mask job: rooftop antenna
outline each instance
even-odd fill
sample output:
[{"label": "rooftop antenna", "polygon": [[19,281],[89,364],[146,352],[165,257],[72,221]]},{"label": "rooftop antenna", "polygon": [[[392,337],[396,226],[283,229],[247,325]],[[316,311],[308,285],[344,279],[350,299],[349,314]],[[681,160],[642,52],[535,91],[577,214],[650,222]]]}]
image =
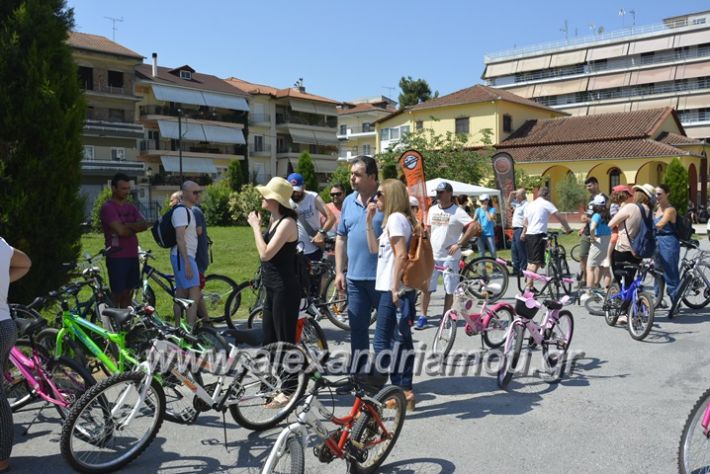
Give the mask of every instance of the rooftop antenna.
[{"label": "rooftop antenna", "polygon": [[622,8],[621,8],[618,13],[618,16],[620,16],[622,20],[622,29],[625,25],[623,24],[625,23],[624,20],[626,13],[626,11]]},{"label": "rooftop antenna", "polygon": [[382,86],[382,88],[388,91],[388,95],[387,97],[391,98],[393,95],[396,88],[391,86]]},{"label": "rooftop antenna", "polygon": [[564,28],[560,28],[560,30],[559,31],[564,33],[565,37],[565,41],[568,41],[568,35],[569,31],[568,24],[568,20],[564,20]]},{"label": "rooftop antenna", "polygon": [[635,10],[631,10],[628,12],[631,16],[632,14],[632,27],[635,27],[635,16],[636,14]]},{"label": "rooftop antenna", "polygon": [[115,36],[117,29],[116,22],[122,22],[124,21],[123,17],[118,18],[114,17],[105,16],[104,18],[109,20],[112,21],[112,40],[115,41]]}]

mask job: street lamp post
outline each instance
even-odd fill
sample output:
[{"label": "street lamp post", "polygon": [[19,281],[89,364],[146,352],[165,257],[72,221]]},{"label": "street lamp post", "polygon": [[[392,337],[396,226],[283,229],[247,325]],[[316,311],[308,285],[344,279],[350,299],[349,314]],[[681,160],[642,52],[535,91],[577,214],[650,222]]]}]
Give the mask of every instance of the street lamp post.
[{"label": "street lamp post", "polygon": [[177,108],[178,116],[178,144],[179,162],[179,166],[180,182],[182,186],[184,179],[183,174],[182,151],[182,146],[181,142],[182,138],[182,131],[181,120],[182,112],[181,108]]},{"label": "street lamp post", "polygon": [[152,170],[149,166],[146,170],[146,176],[148,180],[148,210],[149,214],[148,218],[152,220],[153,218],[153,208],[151,190],[151,184]]}]

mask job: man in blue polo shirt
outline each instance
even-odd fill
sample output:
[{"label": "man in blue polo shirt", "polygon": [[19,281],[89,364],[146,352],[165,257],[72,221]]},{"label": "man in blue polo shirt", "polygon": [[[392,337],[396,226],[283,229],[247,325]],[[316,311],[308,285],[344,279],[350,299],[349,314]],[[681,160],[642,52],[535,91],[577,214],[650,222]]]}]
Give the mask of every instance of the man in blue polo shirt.
[{"label": "man in blue polo shirt", "polygon": [[[372,309],[378,307],[379,299],[375,287],[377,260],[377,254],[370,253],[367,242],[366,225],[366,210],[369,202],[374,201],[378,185],[378,168],[374,159],[367,156],[359,156],[353,162],[351,168],[351,184],[354,192],[345,198],[342,208],[340,221],[338,226],[335,251],[336,257],[336,284],[339,291],[347,289],[349,322],[351,333],[351,347],[352,367],[358,371],[366,361],[369,350],[369,325]],[[378,238],[382,231],[383,214],[378,211],[372,222],[375,234]],[[344,274],[347,267],[347,282]]]}]

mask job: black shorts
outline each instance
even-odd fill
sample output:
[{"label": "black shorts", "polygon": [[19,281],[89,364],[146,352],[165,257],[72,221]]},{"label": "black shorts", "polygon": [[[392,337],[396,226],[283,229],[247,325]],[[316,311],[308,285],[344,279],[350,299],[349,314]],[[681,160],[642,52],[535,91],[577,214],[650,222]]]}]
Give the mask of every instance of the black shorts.
[{"label": "black shorts", "polygon": [[127,290],[137,289],[139,286],[139,262],[137,257],[133,258],[106,258],[106,262],[111,290],[114,293],[121,293]]},{"label": "black shorts", "polygon": [[527,254],[527,262],[530,264],[535,264],[544,267],[545,257],[546,241],[544,240],[547,234],[527,234],[525,237],[525,242]]}]

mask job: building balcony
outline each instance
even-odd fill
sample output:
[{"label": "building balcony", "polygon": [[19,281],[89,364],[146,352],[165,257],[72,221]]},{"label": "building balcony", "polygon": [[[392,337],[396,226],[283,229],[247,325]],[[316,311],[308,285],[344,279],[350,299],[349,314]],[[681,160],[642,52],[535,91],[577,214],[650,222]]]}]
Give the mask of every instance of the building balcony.
[{"label": "building balcony", "polygon": [[249,123],[252,124],[266,124],[270,123],[271,119],[271,114],[265,113],[250,113],[249,116]]},{"label": "building balcony", "polygon": [[271,153],[271,149],[272,149],[270,144],[263,144],[259,146],[253,144],[249,146],[249,153],[252,155],[270,155]]},{"label": "building balcony", "polygon": [[344,135],[341,129],[336,137],[340,140],[344,140],[356,138],[360,138],[375,137],[376,135],[375,130],[362,131],[350,129],[346,129],[346,133]]},{"label": "building balcony", "polygon": [[[207,158],[229,158],[238,155],[244,155],[244,145],[225,145],[183,141],[182,146],[182,152],[195,156],[201,156]],[[141,140],[139,147],[141,155],[174,155],[178,153],[178,145],[177,140],[149,140]]]},{"label": "building balcony", "polygon": [[[183,182],[179,173],[171,173],[163,172],[161,173],[155,174],[150,177],[150,184],[154,186],[180,186]],[[213,183],[213,178],[207,174],[197,174],[186,172],[182,174],[203,187]]]},{"label": "building balcony", "polygon": [[218,112],[211,108],[193,109],[181,107],[181,114],[178,113],[178,107],[163,105],[147,105],[139,107],[139,113],[141,117],[150,118],[153,116],[162,116],[177,117],[181,115],[183,120],[190,119],[242,124],[246,122],[247,112],[240,112],[226,113]]},{"label": "building balcony", "polygon": [[318,127],[332,129],[337,129],[337,117],[326,116],[322,116],[311,114],[304,114],[302,115],[292,114],[276,113],[276,125],[287,125],[291,124]]},{"label": "building balcony", "polygon": [[83,129],[84,135],[130,138],[140,139],[144,137],[144,129],[141,124],[131,123],[120,121],[102,120],[86,119]]},{"label": "building balcony", "polygon": [[88,87],[82,88],[87,94],[95,93],[102,94],[116,95],[124,97],[128,99],[139,100],[141,99],[136,96],[131,88],[106,85],[95,85],[95,84]]},{"label": "building balcony", "polygon": [[138,161],[106,160],[89,160],[85,159],[81,161],[81,170],[84,175],[111,176],[117,173],[121,172],[131,176],[145,176],[145,163]]}]

